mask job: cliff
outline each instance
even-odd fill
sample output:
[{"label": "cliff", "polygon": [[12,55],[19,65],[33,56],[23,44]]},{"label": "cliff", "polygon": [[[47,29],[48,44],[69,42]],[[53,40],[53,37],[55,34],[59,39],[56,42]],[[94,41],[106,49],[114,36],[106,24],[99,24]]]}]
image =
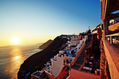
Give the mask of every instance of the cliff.
[{"label": "cliff", "polygon": [[48,47],[53,41],[54,40],[49,40],[44,43],[38,48],[43,49],[44,49]]},{"label": "cliff", "polygon": [[32,73],[37,70],[42,70],[42,68],[43,68],[45,63],[49,61],[53,56],[57,54],[59,50],[63,48],[65,43],[68,41],[67,39],[62,37],[63,36],[59,36],[54,39],[54,40],[48,47],[41,51],[31,56],[27,59],[26,59],[22,65],[21,66],[18,73],[18,79],[30,79],[30,77],[31,73]]}]

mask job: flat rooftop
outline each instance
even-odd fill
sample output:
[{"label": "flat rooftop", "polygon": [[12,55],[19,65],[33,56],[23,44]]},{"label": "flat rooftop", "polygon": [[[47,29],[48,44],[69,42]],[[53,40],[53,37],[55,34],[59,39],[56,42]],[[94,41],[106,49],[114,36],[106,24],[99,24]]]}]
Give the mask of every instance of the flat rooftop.
[{"label": "flat rooftop", "polygon": [[75,69],[72,68],[71,71],[71,75],[69,79],[100,79],[100,76],[98,75],[92,74],[87,72],[79,71]]}]

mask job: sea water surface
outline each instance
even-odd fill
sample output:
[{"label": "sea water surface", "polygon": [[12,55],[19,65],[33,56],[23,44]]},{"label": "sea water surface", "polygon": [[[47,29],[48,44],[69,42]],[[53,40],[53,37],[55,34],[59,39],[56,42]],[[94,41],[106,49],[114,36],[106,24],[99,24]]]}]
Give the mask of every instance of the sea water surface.
[{"label": "sea water surface", "polygon": [[38,46],[36,45],[31,45],[29,46],[16,46],[12,47],[14,46],[10,47],[11,46],[7,47],[0,47],[0,79],[17,79],[17,73],[19,69],[21,64],[23,63],[25,59],[34,54],[42,50],[38,49]]}]

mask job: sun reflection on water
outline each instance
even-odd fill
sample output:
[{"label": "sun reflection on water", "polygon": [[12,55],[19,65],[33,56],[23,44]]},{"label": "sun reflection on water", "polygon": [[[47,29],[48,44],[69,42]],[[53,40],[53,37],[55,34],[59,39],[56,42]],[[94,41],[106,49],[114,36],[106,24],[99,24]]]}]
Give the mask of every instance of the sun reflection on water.
[{"label": "sun reflection on water", "polygon": [[15,55],[14,60],[19,60],[20,58],[20,56],[16,56]]},{"label": "sun reflection on water", "polygon": [[20,66],[23,62],[24,60],[24,58],[22,54],[23,54],[21,50],[19,49],[21,48],[13,48],[11,52],[10,53],[10,61],[8,65],[5,70],[5,72],[9,75],[11,79],[17,79],[17,73]]}]

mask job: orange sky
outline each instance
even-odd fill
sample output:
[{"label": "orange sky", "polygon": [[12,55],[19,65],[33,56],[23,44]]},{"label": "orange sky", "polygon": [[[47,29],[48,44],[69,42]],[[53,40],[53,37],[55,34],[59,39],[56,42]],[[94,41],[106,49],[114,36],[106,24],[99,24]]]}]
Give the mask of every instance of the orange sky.
[{"label": "orange sky", "polygon": [[13,45],[15,45],[10,41],[15,37],[19,38],[20,42],[18,45],[28,45],[32,44],[43,43],[49,39],[54,39],[54,37],[47,36],[46,38],[45,36],[43,37],[44,36],[37,38],[39,37],[35,38],[37,37],[33,38],[30,37],[26,38],[18,36],[10,36],[12,37],[8,36],[10,37],[5,37],[1,39],[0,44],[0,46],[4,46]]}]

